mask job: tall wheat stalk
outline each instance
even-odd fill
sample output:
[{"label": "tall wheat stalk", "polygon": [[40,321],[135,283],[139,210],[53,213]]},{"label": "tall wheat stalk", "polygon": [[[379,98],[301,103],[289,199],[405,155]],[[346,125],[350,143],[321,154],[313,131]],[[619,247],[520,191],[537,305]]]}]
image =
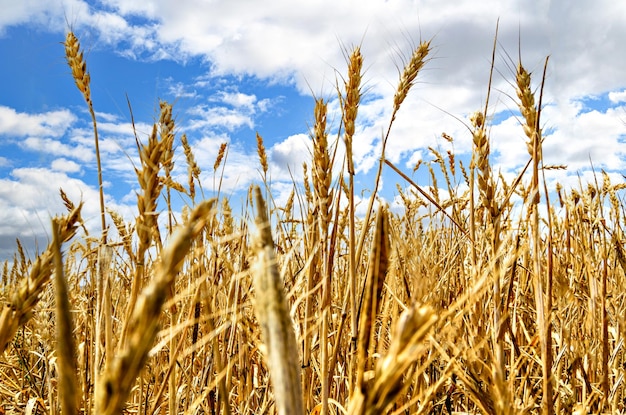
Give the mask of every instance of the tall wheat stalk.
[{"label": "tall wheat stalk", "polygon": [[520,62],[517,67],[516,84],[520,111],[525,120],[524,131],[528,138],[527,147],[532,160],[532,174],[529,192],[528,208],[531,216],[531,228],[533,244],[533,269],[535,289],[535,298],[537,313],[537,327],[540,335],[543,376],[543,387],[542,410],[544,414],[549,415],[554,414],[554,398],[552,374],[552,340],[551,307],[552,303],[551,280],[547,280],[547,291],[544,279],[544,269],[541,259],[541,236],[539,228],[539,217],[538,206],[540,201],[539,172],[542,161],[542,132],[540,126],[540,106],[535,106],[534,94],[531,89],[531,76]]},{"label": "tall wheat stalk", "polygon": [[257,214],[256,219],[257,232],[254,242],[255,259],[252,266],[253,282],[255,290],[255,311],[262,330],[262,338],[267,350],[267,358],[275,394],[276,410],[279,415],[295,415],[304,414],[304,408],[300,383],[300,362],[293,325],[284,292],[284,285],[277,266],[267,209],[259,188],[255,186],[253,191]]},{"label": "tall wheat stalk", "polygon": [[87,70],[86,63],[84,59],[83,53],[80,49],[80,44],[78,39],[72,31],[69,31],[66,36],[65,44],[64,42],[66,60],[72,72],[73,78],[78,89],[83,96],[87,104],[92,121],[93,127],[98,179],[100,204],[102,236],[103,243],[106,244],[107,238],[107,230],[105,214],[105,207],[103,186],[102,169],[99,146],[98,132],[96,118],[91,97],[90,79],[90,75]]},{"label": "tall wheat stalk", "polygon": [[[361,86],[363,58],[359,47],[355,47],[348,60],[348,80],[344,82],[345,96],[342,100],[339,92],[340,99],[343,104],[342,109],[342,120],[344,128],[344,142],[346,149],[346,161],[349,183],[348,197],[349,213],[349,271],[351,311],[351,336],[352,352],[356,350],[358,330],[357,306],[357,264],[356,241],[356,226],[355,222],[356,214],[354,202],[354,177],[355,173],[352,149],[356,118],[361,97]],[[323,402],[322,415],[326,415],[328,408],[328,403]],[[324,391],[329,387],[324,383],[322,387]],[[350,373],[354,372],[352,367]]]},{"label": "tall wheat stalk", "polygon": [[[405,65],[400,75],[393,102],[393,107],[390,121],[388,125],[387,130],[382,140],[381,156],[380,157],[374,185],[368,204],[363,222],[365,227],[369,226],[369,222],[377,195],[382,173],[386,158],[385,153],[388,140],[390,136],[392,126],[402,105],[416,81],[418,75],[426,63],[431,50],[430,41],[423,41],[419,46],[414,49],[410,59]],[[355,255],[357,259],[361,257],[366,235],[366,232],[362,232],[360,237]]]},{"label": "tall wheat stalk", "polygon": [[[137,250],[134,256],[136,260],[135,273],[131,282],[131,290],[127,307],[128,316],[134,308],[139,293],[144,283],[146,266],[146,253],[155,241],[159,247],[161,243],[159,235],[158,222],[157,202],[166,180],[159,175],[164,166],[170,163],[174,135],[171,132],[173,125],[171,119],[171,106],[162,102],[160,106],[161,110],[159,125],[164,134],[158,134],[158,125],[154,124],[146,145],[137,143],[142,169],[134,168],[142,193],[137,195],[137,206],[139,214],[137,221],[136,228],[138,243]],[[120,343],[124,343],[128,329],[124,327]]]},{"label": "tall wheat stalk", "polygon": [[63,414],[72,414],[77,413],[79,402],[76,356],[73,332],[74,328],[70,311],[70,304],[66,278],[64,273],[61,249],[61,232],[59,227],[63,225],[59,219],[52,219],[53,250],[55,273],[54,279],[55,283],[55,291],[57,338],[57,366],[59,373],[59,392],[61,403],[61,410]]}]

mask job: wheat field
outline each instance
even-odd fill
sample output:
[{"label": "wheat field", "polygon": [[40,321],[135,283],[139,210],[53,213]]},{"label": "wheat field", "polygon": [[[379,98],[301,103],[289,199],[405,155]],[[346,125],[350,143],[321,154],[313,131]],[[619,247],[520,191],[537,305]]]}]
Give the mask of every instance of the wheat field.
[{"label": "wheat field", "polygon": [[[68,213],[51,220],[52,242],[34,258],[27,258],[19,241],[13,261],[4,262],[0,290],[0,413],[53,414],[445,414],[548,414],[625,413],[623,316],[626,310],[623,183],[612,183],[606,173],[598,171],[595,182],[575,189],[547,188],[544,172],[564,166],[545,166],[542,159],[541,101],[544,76],[528,73],[521,62],[516,62],[514,84],[520,116],[520,131],[528,147],[527,164],[514,181],[508,181],[491,166],[488,116],[489,100],[471,118],[472,157],[466,166],[453,153],[441,154],[430,148],[435,161],[404,171],[384,157],[396,115],[431,55],[431,42],[419,43],[401,71],[372,189],[377,189],[384,168],[397,176],[397,191],[404,206],[400,213],[381,203],[373,190],[364,215],[356,215],[353,148],[361,98],[364,58],[358,46],[348,53],[348,69],[337,88],[342,114],[337,134],[329,134],[327,101],[316,98],[310,135],[313,150],[301,183],[296,183],[285,206],[274,204],[262,134],[257,134],[260,180],[248,190],[243,218],[236,220],[228,198],[203,192],[200,169],[185,135],[177,132],[171,103],[161,102],[159,118],[148,137],[137,137],[137,149],[142,163],[135,168],[139,188],[136,219],[129,221],[105,205],[98,145],[97,122],[90,94],[90,77],[78,38],[70,31],[65,42],[66,60],[92,117],[100,187],[101,235],[89,234],[81,217],[82,200],[71,200],[60,190]],[[180,143],[184,150],[189,180],[182,184],[173,179],[174,147]],[[420,168],[428,171],[435,186],[422,187],[410,178]],[[170,201],[179,192],[192,202],[176,213]],[[217,179],[228,148],[223,144],[212,169]],[[345,147],[346,159],[337,159],[339,143]]]}]

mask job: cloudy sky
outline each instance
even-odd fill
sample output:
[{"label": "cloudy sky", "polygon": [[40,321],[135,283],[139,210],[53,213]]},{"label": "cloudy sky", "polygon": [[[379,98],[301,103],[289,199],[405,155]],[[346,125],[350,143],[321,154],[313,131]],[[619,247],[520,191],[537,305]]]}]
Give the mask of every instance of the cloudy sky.
[{"label": "cloudy sky", "polygon": [[[568,170],[551,173],[550,182],[574,185],[591,175],[590,166],[608,171],[615,181],[621,181],[626,157],[626,53],[626,2],[603,0],[456,1],[414,0],[313,1],[191,0],[104,0],[98,1],[0,0],[0,79],[0,226],[0,261],[13,255],[16,237],[21,239],[31,255],[46,245],[50,217],[64,211],[57,189],[62,188],[74,201],[85,200],[84,217],[95,231],[98,227],[98,203],[93,134],[87,109],[66,65],[62,43],[69,27],[80,38],[92,81],[92,96],[98,120],[107,206],[130,218],[135,215],[137,185],[132,164],[138,161],[126,97],[130,100],[139,136],[145,140],[158,113],[159,98],[173,103],[178,132],[187,134],[201,168],[207,197],[214,187],[213,165],[220,143],[229,143],[223,188],[235,206],[251,183],[260,181],[255,133],[262,135],[268,150],[273,187],[277,200],[287,197],[292,175],[301,177],[302,162],[309,160],[308,126],[312,123],[313,95],[329,99],[331,109],[337,110],[335,84],[346,71],[346,51],[360,44],[364,55],[364,103],[361,108],[354,151],[360,189],[372,190],[382,131],[388,123],[399,70],[420,40],[432,39],[432,56],[400,113],[389,140],[387,157],[410,174],[417,160],[433,160],[429,145],[444,153],[450,149],[467,162],[472,140],[465,126],[471,113],[484,106],[495,28],[499,19],[496,71],[490,105],[492,162],[505,175],[514,175],[528,160],[512,86],[518,56],[534,77],[534,87],[538,87],[545,59],[549,55],[542,122],[545,133],[545,163],[568,165]],[[392,171],[385,171],[380,195],[392,202],[397,183],[406,186]],[[176,160],[180,180],[185,183],[186,167],[179,142]],[[427,186],[429,177],[418,172],[414,179]],[[336,111],[329,119],[335,132],[339,124]],[[455,138],[452,145],[440,137],[443,132]]]}]

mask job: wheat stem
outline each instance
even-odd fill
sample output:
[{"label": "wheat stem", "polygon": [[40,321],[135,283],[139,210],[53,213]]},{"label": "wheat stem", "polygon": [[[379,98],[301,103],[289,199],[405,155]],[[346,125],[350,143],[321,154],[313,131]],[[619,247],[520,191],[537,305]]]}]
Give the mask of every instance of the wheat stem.
[{"label": "wheat stem", "polygon": [[276,403],[276,410],[279,415],[297,415],[304,414],[304,409],[300,384],[300,363],[293,326],[285,296],[283,282],[277,267],[269,220],[267,214],[267,209],[259,188],[256,185],[253,189],[257,213],[256,220],[257,232],[254,242],[255,259],[252,266],[253,281],[255,292],[255,312],[259,321],[263,341],[266,347],[268,364],[273,384]]}]

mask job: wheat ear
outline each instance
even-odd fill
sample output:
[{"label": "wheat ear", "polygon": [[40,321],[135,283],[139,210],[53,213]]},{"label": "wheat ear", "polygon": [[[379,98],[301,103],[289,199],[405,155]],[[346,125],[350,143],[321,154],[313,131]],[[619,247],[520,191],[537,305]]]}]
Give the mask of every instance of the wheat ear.
[{"label": "wheat ear", "polygon": [[438,319],[438,315],[428,306],[420,306],[415,304],[402,313],[394,329],[389,349],[384,357],[378,361],[371,377],[351,396],[348,411],[348,415],[371,415],[387,413],[393,404],[410,385],[405,380],[415,373],[415,367],[420,357],[429,352],[429,348],[424,343]]},{"label": "wheat ear", "polygon": [[188,180],[189,194],[192,200],[192,203],[195,202],[195,184],[194,179],[201,186],[200,182],[200,178],[201,170],[198,165],[196,161],[192,150],[187,138],[184,133],[181,137],[181,141],[188,166]]},{"label": "wheat ear", "polygon": [[77,414],[79,392],[75,349],[73,338],[73,326],[70,311],[70,304],[67,283],[63,269],[63,265],[61,249],[61,236],[60,228],[62,224],[59,219],[52,219],[53,252],[55,273],[54,281],[55,285],[57,343],[56,351],[57,361],[56,365],[59,373],[59,396],[61,403],[62,414]]},{"label": "wheat ear", "polygon": [[262,339],[266,347],[269,370],[273,385],[277,411],[278,415],[300,415],[304,413],[300,379],[300,362],[293,325],[284,291],[284,285],[277,266],[267,209],[259,188],[255,186],[253,190],[256,204],[257,215],[256,219],[257,233],[254,238],[254,246],[255,258],[251,268],[255,293],[255,312],[262,330]]}]

